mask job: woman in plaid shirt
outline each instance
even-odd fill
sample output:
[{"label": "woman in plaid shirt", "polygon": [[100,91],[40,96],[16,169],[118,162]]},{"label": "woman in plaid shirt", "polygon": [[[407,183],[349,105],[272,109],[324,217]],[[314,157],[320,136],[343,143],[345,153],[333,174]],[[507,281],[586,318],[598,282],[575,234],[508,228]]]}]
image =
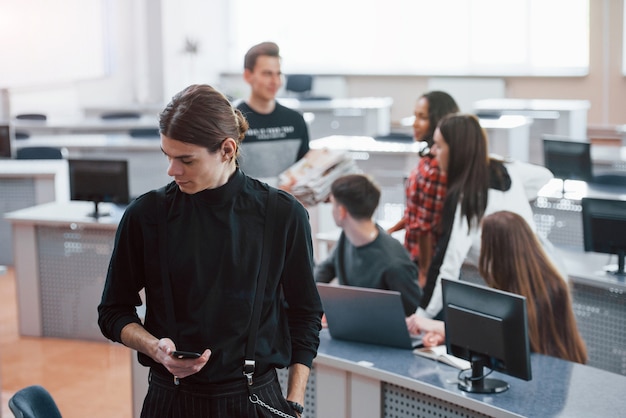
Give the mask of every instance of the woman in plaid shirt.
[{"label": "woman in plaid shirt", "polygon": [[441,172],[437,162],[430,152],[433,142],[433,135],[439,120],[448,114],[459,112],[458,105],[450,95],[441,91],[432,91],[422,95],[417,101],[414,111],[415,119],[413,126],[415,140],[424,142],[417,167],[411,172],[405,184],[406,206],[404,217],[388,230],[389,234],[405,228],[405,236],[404,245],[419,268],[419,286],[424,287],[429,266],[440,231],[439,225],[446,191],[447,179],[445,173]]}]

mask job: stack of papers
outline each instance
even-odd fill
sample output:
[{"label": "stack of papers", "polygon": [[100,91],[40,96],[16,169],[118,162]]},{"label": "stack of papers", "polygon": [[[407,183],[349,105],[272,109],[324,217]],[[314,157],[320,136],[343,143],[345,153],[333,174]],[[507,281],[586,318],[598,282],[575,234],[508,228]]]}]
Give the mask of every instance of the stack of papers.
[{"label": "stack of papers", "polygon": [[346,174],[363,173],[346,150],[312,149],[305,156],[279,175],[279,187],[288,191],[306,206],[313,206],[328,199],[331,186],[334,180]]},{"label": "stack of papers", "polygon": [[418,348],[413,350],[413,353],[417,355],[435,360],[449,365],[461,370],[471,369],[471,363],[468,361],[449,354],[447,354],[446,345],[438,345],[440,346]]}]

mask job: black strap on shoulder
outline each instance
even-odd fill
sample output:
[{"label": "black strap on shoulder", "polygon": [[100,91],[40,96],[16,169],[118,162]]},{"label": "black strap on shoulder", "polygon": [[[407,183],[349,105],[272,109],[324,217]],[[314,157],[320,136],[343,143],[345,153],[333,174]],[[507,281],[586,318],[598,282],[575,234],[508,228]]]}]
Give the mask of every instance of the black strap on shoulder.
[{"label": "black strap on shoulder", "polygon": [[158,210],[159,219],[158,224],[158,240],[160,267],[166,312],[168,334],[178,343],[178,329],[176,326],[176,320],[173,302],[172,290],[170,281],[167,254],[167,211],[166,186],[157,190]]},{"label": "black strap on shoulder", "polygon": [[262,255],[252,316],[246,348],[246,354],[244,362],[244,369],[243,373],[246,377],[250,387],[253,383],[253,376],[255,368],[255,359],[256,337],[259,325],[267,278],[268,275],[269,261],[272,245],[273,229],[275,218],[277,194],[277,190],[271,187],[269,189],[266,211],[266,218],[264,228]]}]

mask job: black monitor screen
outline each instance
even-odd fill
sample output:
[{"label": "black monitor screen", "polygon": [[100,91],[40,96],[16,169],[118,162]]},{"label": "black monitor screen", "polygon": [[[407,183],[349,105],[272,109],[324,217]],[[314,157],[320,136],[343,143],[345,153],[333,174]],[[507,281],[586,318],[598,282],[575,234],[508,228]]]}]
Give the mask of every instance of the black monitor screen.
[{"label": "black monitor screen", "polygon": [[12,158],[12,140],[11,129],[10,125],[4,124],[0,124],[0,158]]},{"label": "black monitor screen", "polygon": [[618,264],[616,269],[607,266],[609,271],[617,275],[624,276],[624,259],[626,251],[626,201],[589,198],[582,198],[582,212],[584,247],[585,251],[590,251],[609,254],[616,254],[618,257]]},{"label": "black monitor screen", "polygon": [[103,160],[69,159],[70,195],[71,200],[86,201],[90,201],[94,202],[96,206],[93,216],[103,216],[98,211],[98,203],[103,202],[108,202],[118,204],[127,204],[129,201],[129,189],[128,164],[126,160]]},{"label": "black monitor screen", "polygon": [[484,367],[493,370],[526,380],[531,380],[530,347],[528,336],[526,297],[462,281],[442,279],[442,283],[447,353],[470,361],[472,365],[472,375],[459,379],[459,388],[465,391],[476,393],[498,393],[508,389],[508,383],[500,380],[485,378]]},{"label": "black monitor screen", "polygon": [[563,179],[579,180],[591,182],[593,178],[590,150],[590,143],[586,142],[561,140],[544,137],[543,140],[544,162],[544,166],[550,170],[556,178]]}]

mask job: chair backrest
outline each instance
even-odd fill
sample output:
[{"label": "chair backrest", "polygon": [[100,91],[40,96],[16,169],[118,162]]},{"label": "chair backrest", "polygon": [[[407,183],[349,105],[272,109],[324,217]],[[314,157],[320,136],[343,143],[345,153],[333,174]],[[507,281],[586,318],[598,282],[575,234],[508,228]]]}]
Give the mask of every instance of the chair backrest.
[{"label": "chair backrest", "polygon": [[309,93],[312,89],[313,77],[312,75],[304,74],[291,74],[286,76],[286,81],[285,90],[289,92],[293,92],[302,95]]},{"label": "chair backrest", "polygon": [[63,154],[60,148],[50,147],[25,147],[17,149],[15,155],[17,159],[63,159]]},{"label": "chair backrest", "polygon": [[43,121],[47,120],[47,116],[44,114],[31,113],[27,114],[19,114],[15,116],[16,119],[23,120],[38,120]]},{"label": "chair backrest", "polygon": [[28,139],[30,136],[30,134],[26,132],[22,131],[17,131],[16,129],[15,134],[15,139],[19,140],[22,139]]},{"label": "chair backrest", "polygon": [[118,112],[107,112],[100,115],[100,118],[104,120],[121,119],[137,119],[141,118],[141,113],[137,112],[127,111],[120,111]]},{"label": "chair backrest", "polygon": [[44,387],[37,385],[32,385],[24,388],[15,393],[9,400],[8,404],[9,408],[16,418],[62,418],[61,413],[52,396]]},{"label": "chair backrest", "polygon": [[133,128],[129,130],[130,136],[134,138],[143,138],[156,139],[160,138],[160,133],[159,128]]}]

